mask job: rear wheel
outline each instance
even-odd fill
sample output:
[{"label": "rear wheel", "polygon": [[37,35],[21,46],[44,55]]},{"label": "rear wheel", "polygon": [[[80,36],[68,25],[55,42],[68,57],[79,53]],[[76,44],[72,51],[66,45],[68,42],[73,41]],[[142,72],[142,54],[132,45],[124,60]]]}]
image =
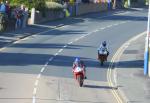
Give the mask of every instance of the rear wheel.
[{"label": "rear wheel", "polygon": [[100,62],[102,67],[104,65],[104,61],[101,60]]}]

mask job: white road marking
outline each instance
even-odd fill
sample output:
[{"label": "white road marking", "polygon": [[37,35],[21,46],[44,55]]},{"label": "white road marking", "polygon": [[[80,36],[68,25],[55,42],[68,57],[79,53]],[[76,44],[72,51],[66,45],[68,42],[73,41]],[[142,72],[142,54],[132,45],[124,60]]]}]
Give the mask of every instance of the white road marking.
[{"label": "white road marking", "polygon": [[51,57],[49,60],[49,62],[52,61],[54,57]]},{"label": "white road marking", "polygon": [[108,25],[107,28],[109,28],[113,26],[114,25]]},{"label": "white road marking", "polygon": [[103,30],[107,27],[101,27],[103,28],[99,28],[102,30]]},{"label": "white road marking", "polygon": [[35,84],[34,84],[37,88],[39,81],[40,80],[36,80]]},{"label": "white road marking", "polygon": [[116,24],[112,24],[115,26],[119,25],[117,22]]},{"label": "white road marking", "polygon": [[61,49],[58,51],[59,53],[63,51],[63,49]]},{"label": "white road marking", "polygon": [[75,42],[79,40],[79,38],[77,38],[73,41]]},{"label": "white road marking", "polygon": [[43,66],[46,67],[49,63],[50,62],[45,62],[47,63]]},{"label": "white road marking", "polygon": [[96,29],[96,30],[92,32],[98,32],[100,30]]},{"label": "white road marking", "polygon": [[66,45],[62,46],[65,48],[68,46]]},{"label": "white road marking", "polygon": [[108,25],[107,28],[109,28],[113,26],[114,25]]},{"label": "white road marking", "polygon": [[34,88],[33,93],[33,95],[36,95],[37,91],[37,88]]},{"label": "white road marking", "polygon": [[58,52],[53,55],[55,56],[59,55],[58,54]]},{"label": "white road marking", "polygon": [[34,95],[32,98],[32,103],[35,103],[36,99]]},{"label": "white road marking", "polygon": [[74,42],[72,41],[67,44],[69,45],[73,43]]},{"label": "white road marking", "polygon": [[41,74],[38,74],[37,78],[38,80],[41,76]]},{"label": "white road marking", "polygon": [[42,73],[45,69],[45,67],[43,67],[40,72]]}]

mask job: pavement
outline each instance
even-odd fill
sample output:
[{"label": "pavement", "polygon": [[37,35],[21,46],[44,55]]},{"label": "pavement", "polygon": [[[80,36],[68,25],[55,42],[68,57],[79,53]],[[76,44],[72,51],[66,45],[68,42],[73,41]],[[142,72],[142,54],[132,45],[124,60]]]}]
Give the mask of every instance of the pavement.
[{"label": "pavement", "polygon": [[[117,74],[117,84],[118,88],[120,91],[120,93],[123,97],[126,102],[127,103],[149,103],[150,99],[150,78],[144,75],[143,71],[144,59],[143,61],[144,55],[145,36],[141,36],[143,37],[139,38],[131,43],[125,50],[121,56],[119,61],[116,66]],[[77,20],[73,21],[73,18],[68,18],[66,23],[68,24],[62,24],[60,21],[64,21],[63,22],[67,19],[65,19],[58,21],[47,23],[49,24],[40,24],[29,26],[25,28],[12,31],[8,31],[4,33],[0,33],[0,48],[1,48],[17,40],[27,37],[27,36],[37,34],[37,33],[52,29],[66,25],[68,25],[71,23],[81,22],[81,20]]]},{"label": "pavement", "polygon": [[49,31],[56,28],[68,25],[73,24],[80,22],[82,22],[82,19],[73,18],[69,17],[71,18],[63,19],[56,20],[46,23],[31,25],[28,26],[24,28],[13,30],[9,31],[11,30],[4,32],[0,32],[0,48],[1,48],[12,43],[16,41],[32,35],[41,33],[47,31]]},{"label": "pavement", "polygon": [[118,88],[120,91],[120,93],[124,99],[126,103],[150,103],[150,79],[149,77],[144,75],[144,69],[143,71],[144,65],[144,57],[145,39],[146,33],[145,35],[141,37],[130,43],[130,44],[123,52],[123,53],[120,58],[119,61],[116,66],[117,74],[117,82]]}]

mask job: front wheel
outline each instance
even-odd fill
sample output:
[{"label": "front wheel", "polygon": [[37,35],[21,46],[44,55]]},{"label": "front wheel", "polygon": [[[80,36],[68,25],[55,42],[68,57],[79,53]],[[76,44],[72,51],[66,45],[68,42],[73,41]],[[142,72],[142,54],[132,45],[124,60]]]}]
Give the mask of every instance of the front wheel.
[{"label": "front wheel", "polygon": [[83,77],[80,75],[78,75],[77,78],[80,88],[81,87],[83,86]]}]

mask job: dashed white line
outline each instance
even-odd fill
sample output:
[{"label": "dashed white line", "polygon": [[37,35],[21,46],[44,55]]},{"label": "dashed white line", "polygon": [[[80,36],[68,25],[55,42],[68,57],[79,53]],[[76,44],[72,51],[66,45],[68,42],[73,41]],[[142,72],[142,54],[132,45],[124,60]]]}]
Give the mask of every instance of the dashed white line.
[{"label": "dashed white line", "polygon": [[33,95],[36,95],[37,91],[37,88],[34,88],[33,93]]},{"label": "dashed white line", "polygon": [[63,49],[61,49],[58,51],[59,53],[63,51]]},{"label": "dashed white line", "polygon": [[41,74],[38,74],[37,78],[38,80],[41,76]]},{"label": "dashed white line", "polygon": [[43,66],[46,67],[49,63],[50,62],[45,62],[47,63]]},{"label": "dashed white line", "polygon": [[64,45],[63,48],[66,48],[67,46],[68,45]]},{"label": "dashed white line", "polygon": [[112,25],[108,25],[107,28],[113,27],[112,26]]},{"label": "dashed white line", "polygon": [[39,80],[36,80],[35,84],[33,85],[37,86],[39,82]]},{"label": "dashed white line", "polygon": [[92,32],[94,33],[100,31],[97,29]]},{"label": "dashed white line", "polygon": [[73,43],[73,41],[72,41],[68,43],[69,45]]},{"label": "dashed white line", "polygon": [[42,73],[45,69],[45,67],[43,67],[40,72]]},{"label": "dashed white line", "polygon": [[58,54],[58,52],[53,55],[55,56],[59,55]]},{"label": "dashed white line", "polygon": [[103,28],[99,28],[102,30],[106,29],[105,28],[104,26]]},{"label": "dashed white line", "polygon": [[36,103],[35,102],[36,99],[34,95],[32,98],[32,103]]},{"label": "dashed white line", "polygon": [[116,24],[112,24],[115,26],[119,25],[117,22]]},{"label": "dashed white line", "polygon": [[87,35],[83,35],[83,36],[80,37],[82,38],[87,37],[85,36]]},{"label": "dashed white line", "polygon": [[51,61],[52,61],[54,57],[52,57],[48,60]]},{"label": "dashed white line", "polygon": [[76,38],[74,41],[74,42],[79,40],[79,38]]}]

